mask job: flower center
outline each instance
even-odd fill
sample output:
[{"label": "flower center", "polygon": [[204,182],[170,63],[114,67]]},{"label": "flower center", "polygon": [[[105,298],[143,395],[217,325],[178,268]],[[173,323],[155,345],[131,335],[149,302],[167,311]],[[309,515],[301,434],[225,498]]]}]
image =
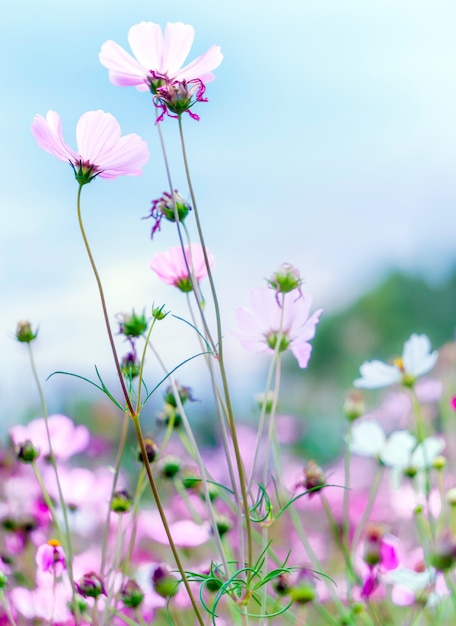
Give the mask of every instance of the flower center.
[{"label": "flower center", "polygon": [[270,331],[265,337],[267,343],[270,348],[275,351],[276,350],[279,352],[283,352],[287,350],[291,342],[290,341],[285,334],[274,331]]}]

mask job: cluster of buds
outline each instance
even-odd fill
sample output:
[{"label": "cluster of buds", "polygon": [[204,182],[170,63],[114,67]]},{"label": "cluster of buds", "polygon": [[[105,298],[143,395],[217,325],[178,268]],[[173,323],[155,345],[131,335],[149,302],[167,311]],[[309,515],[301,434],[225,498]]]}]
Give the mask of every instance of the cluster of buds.
[{"label": "cluster of buds", "polygon": [[172,194],[164,192],[160,198],[153,200],[150,213],[145,219],[150,217],[154,219],[154,223],[152,228],[151,239],[155,233],[160,230],[162,218],[172,222],[183,222],[191,209],[191,207],[177,190],[174,190]]}]

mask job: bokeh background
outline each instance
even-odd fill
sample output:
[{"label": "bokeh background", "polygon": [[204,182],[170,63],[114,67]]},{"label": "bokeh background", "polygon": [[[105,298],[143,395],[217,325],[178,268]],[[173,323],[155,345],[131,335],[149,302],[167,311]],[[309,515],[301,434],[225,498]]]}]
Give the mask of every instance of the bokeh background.
[{"label": "bokeh background", "polygon": [[[141,21],[181,21],[194,25],[196,37],[189,61],[213,44],[221,45],[225,58],[207,92],[209,103],[199,105],[200,123],[185,119],[185,130],[192,173],[208,244],[216,258],[215,277],[222,305],[229,368],[240,414],[248,417],[254,394],[262,389],[265,357],[243,353],[232,336],[235,308],[247,302],[249,289],[260,285],[283,260],[298,266],[316,307],[325,309],[325,319],[309,372],[291,370],[294,386],[283,409],[299,413],[318,403],[309,399],[321,383],[335,378],[337,407],[361,360],[399,350],[411,331],[428,332],[436,346],[453,338],[455,323],[455,246],[456,164],[455,3],[451,0],[317,0],[182,2],[83,0],[77,3],[46,0],[9,3],[3,8],[0,29],[2,112],[0,117],[1,185],[0,270],[0,424],[9,424],[37,414],[38,406],[25,352],[13,339],[17,320],[28,319],[40,329],[35,355],[42,378],[59,369],[93,377],[95,363],[109,384],[114,376],[96,289],[76,223],[76,185],[70,168],[38,148],[29,130],[34,115],[52,109],[61,114],[66,142],[75,146],[75,124],[83,111],[101,108],[116,115],[125,133],[136,132],[149,141],[151,157],[142,177],[95,182],[83,190],[85,225],[105,284],[112,320],[116,313],[163,303],[177,315],[187,315],[183,297],[160,283],[147,266],[153,254],[177,243],[173,227],[167,224],[151,242],[151,221],[143,221],[152,201],[167,188],[150,95],[111,85],[97,57],[102,42],[112,38],[127,49],[128,27]],[[174,320],[155,337],[170,368],[192,353],[191,331]],[[92,390],[78,381],[59,375],[44,385],[51,410],[64,410],[70,397],[82,399]],[[164,129],[176,187],[188,197],[174,120],[165,120]],[[203,366],[194,365],[181,373],[204,398]],[[335,416],[327,406],[312,427],[316,438]],[[160,378],[156,366],[151,363],[150,381]]]}]

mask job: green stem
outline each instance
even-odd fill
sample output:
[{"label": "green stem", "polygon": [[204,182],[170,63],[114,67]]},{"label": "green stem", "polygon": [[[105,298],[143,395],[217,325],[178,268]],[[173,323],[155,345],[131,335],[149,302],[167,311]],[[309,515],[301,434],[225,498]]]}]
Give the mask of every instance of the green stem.
[{"label": "green stem", "polygon": [[121,433],[114,471],[113,482],[107,514],[107,517],[103,533],[102,544],[101,573],[103,575],[105,568],[108,536],[109,530],[109,524],[111,513],[111,505],[116,488],[120,469],[121,462],[126,443],[128,431],[129,418],[127,414],[124,414]]},{"label": "green stem", "polygon": [[156,484],[149,464],[143,436],[138,416],[132,414],[132,419],[134,424],[141,452],[149,482],[153,493],[157,508],[165,530],[171,550],[173,554],[175,561],[188,595],[197,619],[200,625],[204,626],[204,622],[191,589],[169,527],[165,512],[163,508]]},{"label": "green stem", "polygon": [[198,233],[204,256],[215,312],[218,343],[218,358],[227,412],[228,422],[234,450],[239,477],[242,499],[242,506],[244,513],[247,537],[248,550],[247,567],[251,568],[253,561],[253,557],[252,534],[248,503],[245,472],[242,459],[240,452],[231,400],[225,368],[223,354],[223,342],[220,309],[206,247],[195,196],[192,185],[186,152],[181,116],[178,117],[180,137],[185,170],[193,207]]},{"label": "green stem", "polygon": [[369,492],[368,501],[360,521],[357,525],[355,530],[351,547],[352,554],[355,554],[360,538],[368,520],[383,477],[384,471],[384,466],[379,465],[375,474],[371,488]]},{"label": "green stem", "polygon": [[60,534],[65,548],[65,552],[68,566],[68,574],[72,588],[73,602],[76,607],[75,612],[76,623],[79,624],[79,612],[76,605],[75,598],[75,590],[73,574],[73,554],[71,536],[67,506],[64,498],[52,442],[49,428],[47,408],[43,391],[36,367],[32,346],[28,343],[29,356],[32,373],[38,392],[42,412],[45,425],[46,434],[49,450],[49,459],[55,476],[60,505],[63,513],[65,529],[62,533],[56,514],[55,509],[47,492],[36,464],[33,464],[34,471],[47,504],[53,516],[54,523]]},{"label": "green stem", "polygon": [[118,377],[129,413],[131,417],[136,414],[129,396],[121,369],[111,329],[107,309],[104,293],[100,277],[98,272],[96,266],[85,231],[83,224],[81,210],[81,193],[83,185],[80,185],[78,190],[77,201],[77,212],[79,225],[81,233],[89,259],[97,284],[99,292],[105,323]]}]

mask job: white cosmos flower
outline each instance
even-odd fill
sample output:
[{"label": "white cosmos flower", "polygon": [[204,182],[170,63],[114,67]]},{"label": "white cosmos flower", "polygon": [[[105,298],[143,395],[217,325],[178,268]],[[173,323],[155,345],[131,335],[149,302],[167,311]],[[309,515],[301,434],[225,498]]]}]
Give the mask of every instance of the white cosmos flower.
[{"label": "white cosmos flower", "polygon": [[445,446],[443,439],[435,437],[427,437],[421,444],[417,445],[417,439],[409,432],[405,430],[395,431],[387,438],[382,426],[373,420],[368,420],[353,423],[349,444],[350,451],[355,454],[376,458],[384,464],[402,473],[406,470],[413,470],[417,473],[431,467],[435,459],[443,450]]},{"label": "white cosmos flower", "polygon": [[418,377],[430,371],[434,366],[438,357],[437,351],[431,352],[431,346],[429,338],[425,335],[419,335],[413,334],[408,341],[405,341],[402,358],[397,359],[391,364],[376,360],[366,362],[361,365],[360,370],[361,377],[354,381],[354,387],[366,388],[371,389],[383,387],[397,383],[401,383],[407,386],[412,386]]}]

